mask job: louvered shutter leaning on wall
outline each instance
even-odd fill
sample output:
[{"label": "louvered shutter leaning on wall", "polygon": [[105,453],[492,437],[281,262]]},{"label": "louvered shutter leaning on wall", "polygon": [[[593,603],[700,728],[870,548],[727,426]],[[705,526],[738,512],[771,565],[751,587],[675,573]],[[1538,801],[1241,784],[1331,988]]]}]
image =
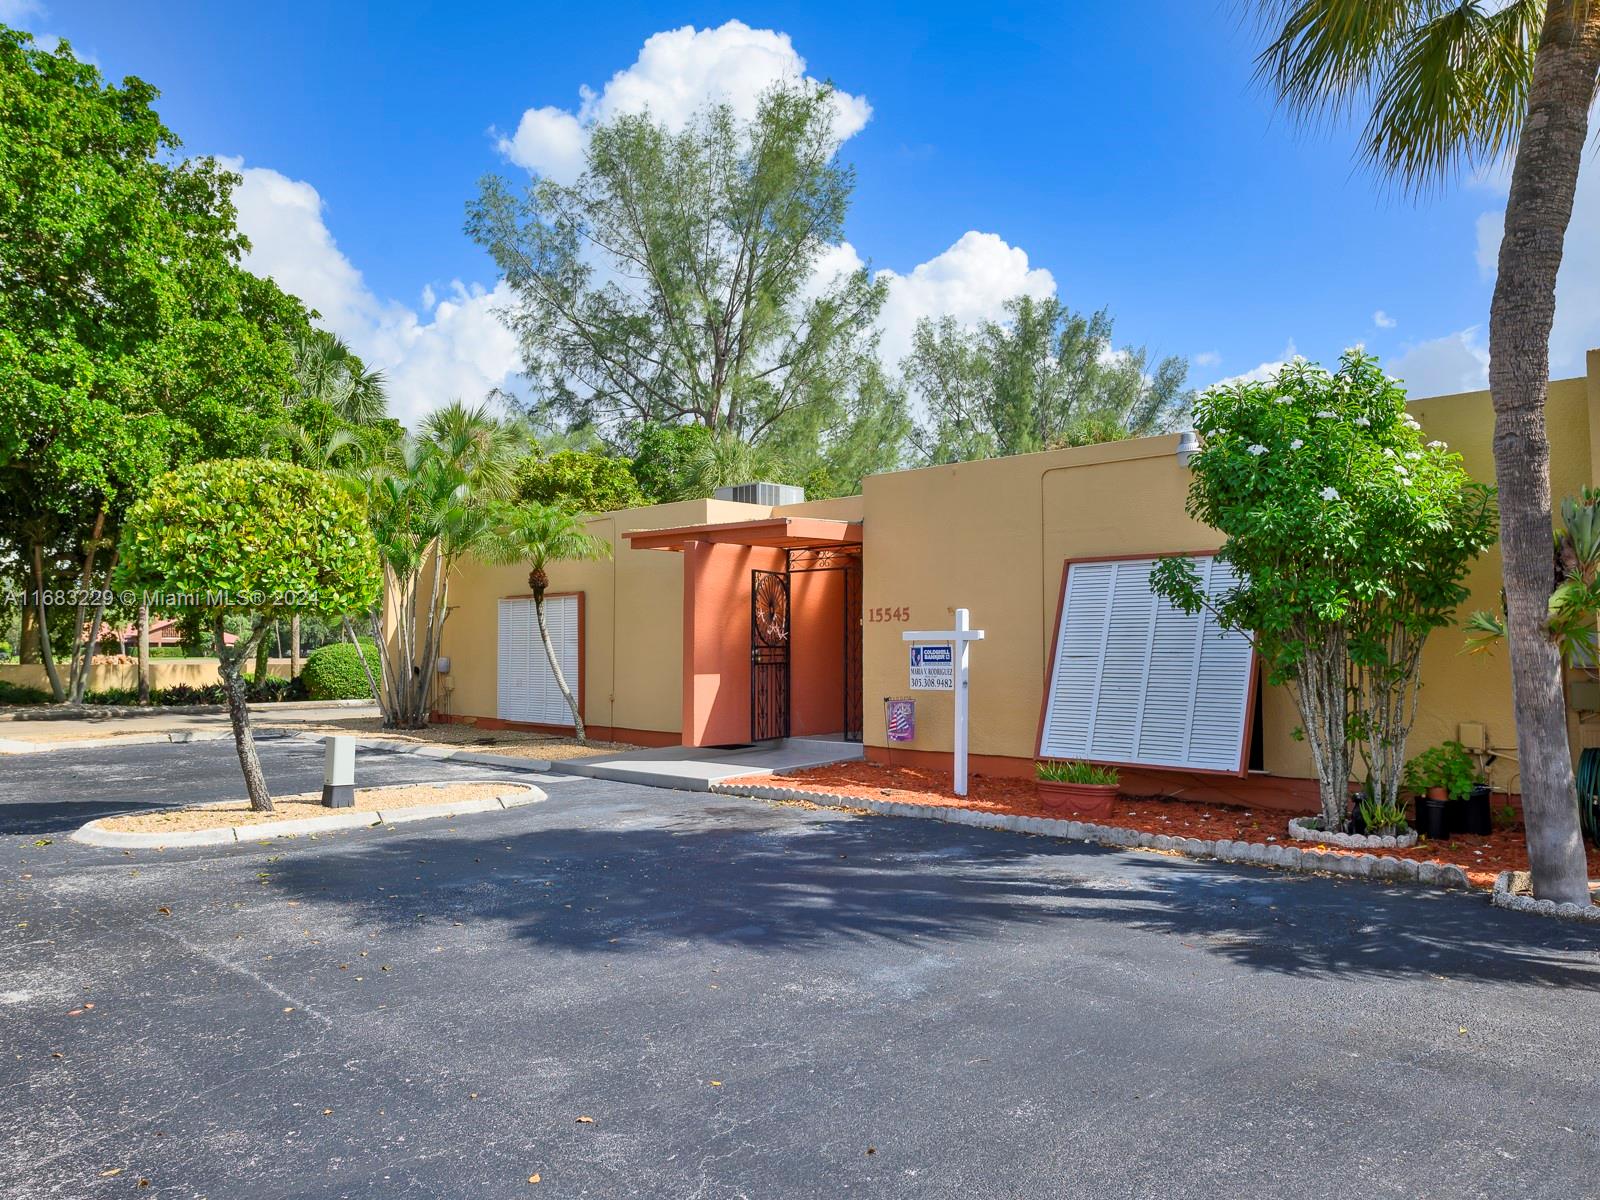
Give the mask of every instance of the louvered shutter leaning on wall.
[{"label": "louvered shutter leaning on wall", "polygon": [[[1075,562],[1068,568],[1039,749],[1040,757],[1080,759],[1129,765],[1236,772],[1242,767],[1254,663],[1253,649],[1246,637],[1220,629],[1210,613],[1187,615],[1150,591],[1149,576],[1156,559]],[[1229,568],[1208,555],[1193,559],[1205,590],[1212,595],[1224,594],[1235,580]]]},{"label": "louvered shutter leaning on wall", "polygon": [[[499,601],[499,656],[497,682],[497,717],[504,720],[572,727],[574,721],[556,682],[538,632],[532,599],[503,599]],[[567,682],[579,699],[578,595],[548,596],[545,602],[546,621]]]}]

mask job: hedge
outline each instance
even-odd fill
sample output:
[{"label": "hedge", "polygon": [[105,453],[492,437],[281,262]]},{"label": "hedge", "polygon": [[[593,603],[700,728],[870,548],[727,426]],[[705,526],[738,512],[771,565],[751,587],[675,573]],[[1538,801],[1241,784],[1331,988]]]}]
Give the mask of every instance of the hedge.
[{"label": "hedge", "polygon": [[[371,699],[372,692],[355,645],[340,641],[326,645],[312,652],[305,661],[300,677],[309,700]],[[361,644],[368,666],[376,675],[379,668],[378,650],[374,642],[364,639]]]}]

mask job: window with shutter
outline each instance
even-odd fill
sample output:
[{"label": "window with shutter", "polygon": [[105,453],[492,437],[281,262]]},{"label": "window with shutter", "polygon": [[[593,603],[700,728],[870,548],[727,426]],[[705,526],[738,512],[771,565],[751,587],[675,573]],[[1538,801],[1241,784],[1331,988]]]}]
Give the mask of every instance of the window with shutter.
[{"label": "window with shutter", "polygon": [[[1255,662],[1249,638],[1221,629],[1209,612],[1187,615],[1150,591],[1149,575],[1157,559],[1071,562],[1065,579],[1039,746],[1039,757],[1081,759],[1125,765],[1233,772],[1243,772]],[[1209,555],[1192,559],[1207,593],[1214,596],[1226,592],[1235,579],[1229,567]]]},{"label": "window with shutter", "polygon": [[[496,716],[504,720],[572,727],[572,716],[551,669],[538,629],[532,599],[503,599],[499,601],[499,651]],[[545,601],[546,622],[566,681],[581,703],[579,668],[579,595],[548,596]]]}]

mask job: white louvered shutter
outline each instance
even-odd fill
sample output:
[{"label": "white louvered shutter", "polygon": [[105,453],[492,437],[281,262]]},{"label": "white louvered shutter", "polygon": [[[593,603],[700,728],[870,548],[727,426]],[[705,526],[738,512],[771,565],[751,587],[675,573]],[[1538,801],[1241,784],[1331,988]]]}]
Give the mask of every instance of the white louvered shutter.
[{"label": "white louvered shutter", "polygon": [[[497,699],[497,717],[506,720],[572,727],[572,715],[557,684],[538,632],[535,608],[531,599],[504,599],[499,602],[499,657]],[[576,696],[579,685],[578,596],[547,597],[544,608],[550,635],[567,682]]]},{"label": "white louvered shutter", "polygon": [[[1039,752],[1042,757],[1074,758],[1132,765],[1234,771],[1240,766],[1254,656],[1248,638],[1221,630],[1209,613],[1187,615],[1150,591],[1149,575],[1157,559],[1073,563],[1068,573]],[[1224,593],[1235,580],[1228,568],[1209,556],[1193,560],[1208,595]]]}]

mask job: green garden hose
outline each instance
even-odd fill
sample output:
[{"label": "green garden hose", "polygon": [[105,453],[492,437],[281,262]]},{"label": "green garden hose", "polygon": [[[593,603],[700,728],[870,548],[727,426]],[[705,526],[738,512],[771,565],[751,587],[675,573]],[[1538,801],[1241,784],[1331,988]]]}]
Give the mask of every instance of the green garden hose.
[{"label": "green garden hose", "polygon": [[1577,789],[1580,818],[1583,831],[1591,840],[1600,846],[1600,748],[1586,748],[1581,752],[1577,773]]}]

